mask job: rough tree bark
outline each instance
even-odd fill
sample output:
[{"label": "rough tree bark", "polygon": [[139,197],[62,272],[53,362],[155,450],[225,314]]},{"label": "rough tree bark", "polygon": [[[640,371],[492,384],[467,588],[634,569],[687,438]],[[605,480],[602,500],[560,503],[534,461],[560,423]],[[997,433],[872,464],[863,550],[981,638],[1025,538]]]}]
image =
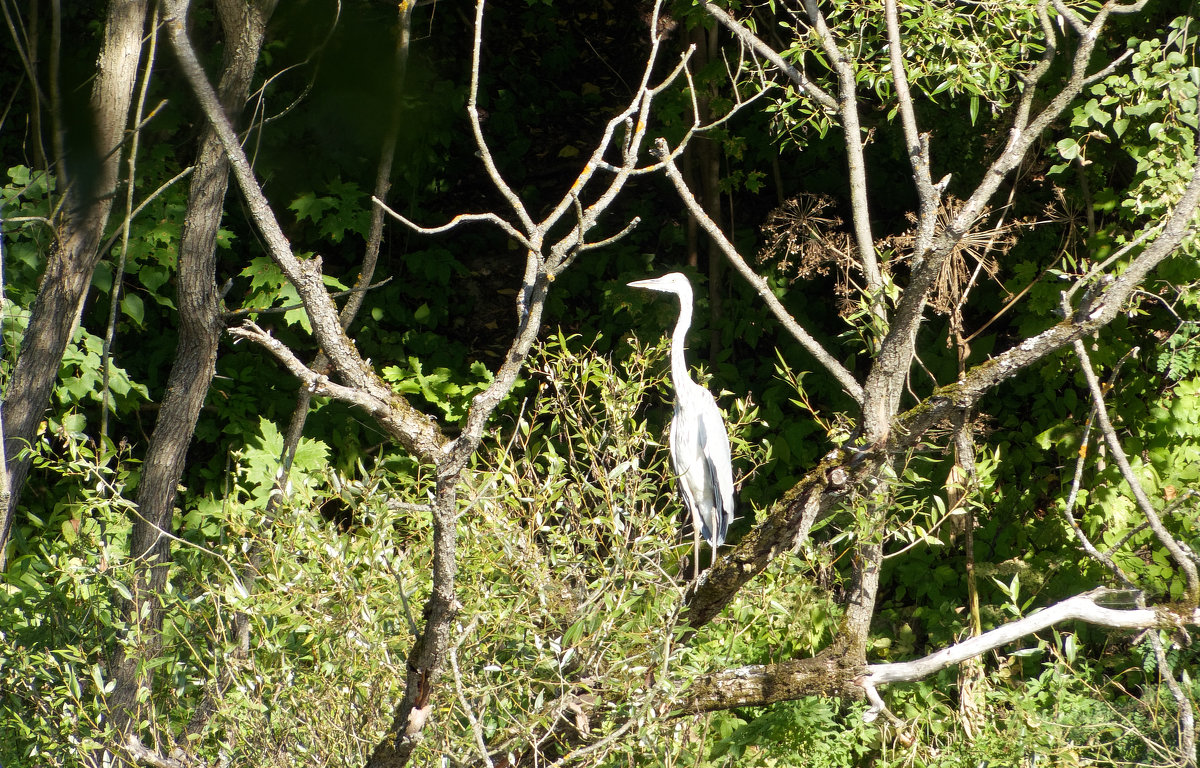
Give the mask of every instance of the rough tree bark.
[{"label": "rough tree bark", "polygon": [[[129,550],[141,563],[141,576],[124,615],[136,626],[139,654],[127,655],[119,649],[113,662],[116,687],[110,699],[114,726],[123,733],[137,720],[137,693],[148,682],[139,667],[157,654],[162,617],[157,596],[165,585],[171,554],[172,514],[187,451],[215,370],[217,347],[224,326],[216,279],[215,251],[228,183],[229,164],[215,131],[209,126],[201,138],[179,245],[178,279],[179,337],[175,356],[143,468]],[[221,106],[232,122],[240,114],[249,91],[267,23],[277,0],[217,0],[216,7],[226,42],[222,73],[218,91]]]},{"label": "rough tree bark", "polygon": [[137,78],[149,0],[111,0],[106,18],[104,36],[90,102],[95,134],[66,137],[67,142],[80,142],[71,158],[58,151],[59,188],[67,191],[62,217],[57,223],[56,241],[48,260],[4,400],[4,439],[11,492],[0,530],[0,569],[4,566],[4,553],[20,494],[31,460],[25,449],[31,443],[48,403],[66,346],[76,325],[100,254],[99,248],[115,199],[128,115]]}]

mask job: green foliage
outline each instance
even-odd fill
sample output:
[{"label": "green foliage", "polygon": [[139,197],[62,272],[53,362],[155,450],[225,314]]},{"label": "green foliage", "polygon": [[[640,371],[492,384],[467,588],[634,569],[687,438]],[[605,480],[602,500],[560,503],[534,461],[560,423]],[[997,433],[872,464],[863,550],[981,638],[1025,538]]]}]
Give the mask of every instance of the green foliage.
[{"label": "green foliage", "polygon": [[[899,20],[907,75],[912,91],[923,105],[943,106],[966,99],[970,124],[978,122],[984,106],[994,116],[1010,105],[1015,86],[1030,60],[1041,53],[1035,41],[1040,28],[1034,0],[967,6],[922,3],[901,7]],[[887,121],[893,121],[897,114],[882,2],[878,0],[858,0],[821,9],[842,46],[854,48],[854,75],[862,98],[869,94],[888,109]],[[832,117],[813,100],[797,91],[789,83],[765,110],[773,117],[773,126],[788,142],[804,147],[809,132],[822,139],[833,125]],[[809,74],[831,93],[838,92],[829,60],[814,32],[784,23],[791,43],[783,56]]]},{"label": "green foliage", "polygon": [[[6,354],[0,362],[0,385],[6,384],[28,323],[28,307],[32,304],[54,235],[47,222],[54,204],[55,179],[47,173],[32,170],[25,166],[13,166],[6,171],[11,182],[0,189],[0,208],[3,212],[5,309],[0,325]],[[53,393],[58,407],[49,424],[51,431],[65,431],[78,435],[87,428],[87,412],[103,401],[102,337],[81,326],[76,328],[61,363],[59,384]],[[114,414],[129,415],[150,397],[147,387],[132,378],[129,372],[117,365],[109,365],[109,408]],[[126,296],[125,314],[139,324],[144,320],[144,311],[138,296]]]},{"label": "green foliage", "polygon": [[[259,256],[251,259],[240,275],[249,279],[249,286],[245,301],[253,319],[258,319],[260,313],[281,312],[285,323],[293,324],[307,333],[311,333],[311,323],[295,288],[287,279],[281,270],[269,257]],[[345,285],[336,278],[325,274],[322,283],[330,288],[345,289]],[[302,259],[312,259],[313,253],[296,254]]]},{"label": "green foliage", "polygon": [[1051,167],[1051,173],[1060,172],[1072,161],[1089,166],[1088,147],[1091,141],[1116,144],[1136,162],[1135,179],[1128,193],[1120,201],[1120,210],[1127,222],[1162,216],[1178,197],[1189,179],[1196,155],[1195,134],[1198,127],[1197,96],[1200,92],[1200,67],[1189,65],[1189,56],[1197,41],[1191,18],[1180,17],[1169,23],[1170,32],[1165,39],[1130,39],[1131,68],[1119,70],[1091,88],[1089,99],[1074,109],[1071,126],[1077,133],[1056,143],[1059,155],[1067,162]]},{"label": "green foliage", "polygon": [[[3,217],[4,253],[4,287],[6,299],[19,308],[28,307],[33,301],[37,284],[53,239],[53,232],[47,221],[54,203],[52,195],[56,188],[56,180],[47,172],[35,171],[24,165],[9,167],[6,172],[10,182],[0,189],[0,213]],[[4,319],[5,348],[13,348],[14,336],[9,326],[17,316],[6,311]]]},{"label": "green foliage", "polygon": [[405,366],[386,366],[381,371],[382,378],[393,386],[394,391],[410,396],[417,395],[430,405],[441,411],[446,420],[452,423],[460,422],[465,417],[474,395],[487,389],[495,377],[483,362],[476,361],[469,367],[474,380],[462,381],[463,377],[448,368],[439,367],[427,374],[423,372],[423,365],[420,358],[410,355]]},{"label": "green foliage", "polygon": [[877,739],[874,727],[862,722],[863,706],[841,706],[836,702],[813,697],[771,708],[746,721],[727,716],[716,729],[721,738],[714,746],[709,758],[717,765],[733,759],[737,765],[756,766],[791,766],[795,765],[850,766],[865,764],[875,752]]},{"label": "green foliage", "polygon": [[287,208],[294,211],[298,222],[308,221],[317,228],[316,239],[325,239],[334,243],[341,243],[348,231],[363,238],[367,236],[371,212],[365,207],[368,202],[364,193],[356,183],[336,180],[329,183],[325,195],[318,196],[312,192],[301,194]]},{"label": "green foliage", "polygon": [[13,555],[0,596],[0,763],[18,765],[77,766],[107,739],[106,697],[114,689],[108,673],[106,649],[111,648],[123,626],[116,607],[128,595],[132,575],[121,547],[129,530],[126,516],[132,506],[119,495],[136,471],[127,454],[97,449],[68,435],[63,439],[64,456],[41,451],[35,461],[73,491],[46,516],[31,515],[14,529]]},{"label": "green foliage", "polygon": [[[250,493],[245,502],[248,507],[254,509],[264,509],[276,485],[276,470],[283,452],[285,440],[275,424],[265,419],[260,419],[260,436],[250,440],[240,456],[236,457],[238,465],[244,468],[239,485]],[[324,477],[328,467],[328,447],[321,442],[302,437],[296,448],[288,478],[292,493],[299,493],[301,497],[314,493],[317,485]]]},{"label": "green foliage", "polygon": [[[372,524],[346,535],[311,512],[329,492],[315,481],[325,472],[322,447],[310,443],[298,456],[291,502],[272,518],[263,517],[262,489],[271,482],[259,473],[267,455],[278,450],[279,435],[264,423],[263,455],[249,451],[228,497],[203,503],[183,517],[168,589],[159,597],[168,617],[162,634],[163,652],[139,659],[152,679],[148,728],[177,737],[195,756],[214,762],[221,753],[233,762],[263,766],[294,764],[291,755],[319,753],[332,765],[360,765],[389,719],[381,703],[395,699],[402,678],[407,618],[395,587],[417,581],[410,553],[396,548],[389,533],[407,525],[408,513],[393,511],[385,502],[393,493],[413,493],[412,484],[400,489],[380,475],[365,474],[359,485],[359,513]],[[133,506],[124,500],[136,469],[124,454],[97,452],[87,443],[66,438],[67,455],[42,454],[38,461],[77,490],[47,518],[33,517],[16,531],[13,559],[0,594],[0,762],[13,765],[82,766],[93,751],[112,740],[106,726],[112,651],[119,642],[136,658],[145,651],[120,613],[137,577],[123,546]],[[255,641],[249,657],[240,653],[232,622],[238,614],[248,616]],[[204,730],[188,731],[189,718],[202,705],[214,708]],[[256,557],[257,589],[246,582],[250,556]]]},{"label": "green foliage", "polygon": [[[888,551],[870,658],[902,661],[954,642],[970,631],[961,516],[938,491],[950,468],[941,434],[898,467],[883,531],[868,527],[868,500],[856,499],[751,583],[715,622],[681,647],[677,617],[690,541],[683,540],[663,439],[670,410],[664,344],[626,346],[630,300],[604,287],[616,275],[668,267],[687,241],[680,214],[655,191],[624,203],[644,224],[626,241],[583,257],[554,283],[548,315],[580,336],[552,334],[495,423],[460,495],[460,623],[419,763],[477,756],[476,728],[498,764],[558,724],[579,694],[594,702],[591,738],[614,736],[594,765],[937,766],[1149,762],[1156,742],[1171,743],[1174,712],[1148,648],[1085,629],[1045,633],[982,661],[980,681],[955,671],[883,692],[905,729],[862,723],[862,707],[814,699],[700,717],[671,713],[697,674],[814,655],[839,638],[854,546],[862,535],[879,536]],[[246,345],[223,349],[180,495],[162,654],[138,656],[153,679],[145,731],[171,736],[208,761],[261,765],[360,765],[389,724],[429,576],[429,469],[390,452],[361,415],[319,400],[292,472],[290,501],[268,513],[294,383]],[[186,197],[178,184],[131,223],[117,349],[138,350],[112,372],[114,422],[133,448],[86,441],[97,408],[104,301],[89,302],[35,449],[37,473],[18,521],[0,607],[0,763],[77,766],[104,739],[113,651],[146,652],[121,615],[136,573],[124,549],[150,419],[139,407],[157,394],[174,346],[175,264]],[[999,275],[1014,294],[1045,274],[1083,275],[1167,209],[1194,160],[1195,43],[1184,18],[1153,39],[1132,41],[1133,60],[1091,89],[1047,148],[1069,217],[1027,233]],[[1068,357],[1031,371],[984,402],[978,488],[966,501],[977,523],[975,566],[986,629],[1108,577],[1082,557],[1061,517],[1090,404]],[[568,15],[551,0],[527,0],[523,7],[496,7],[485,33],[506,52],[486,63],[480,98],[497,161],[531,211],[574,180],[581,150],[628,88],[645,28],[599,6]],[[354,340],[396,391],[454,424],[486,385],[509,336],[520,249],[493,234],[469,230],[455,244],[389,231],[380,266],[393,281],[370,292]],[[273,104],[308,99],[260,132],[256,169],[295,216],[287,228],[300,253],[320,254],[333,289],[355,274],[370,209],[362,188],[378,138],[351,123],[378,124],[377,67],[327,77],[331,64],[386,42],[378,4],[347,5],[367,32],[331,43],[323,72],[302,62],[299,79],[271,78],[263,92]],[[804,373],[800,348],[778,337],[758,298],[730,280],[718,320],[700,290],[693,360],[711,321],[721,339],[707,367],[728,410],[740,487],[738,535],[831,446],[849,438],[851,404],[826,377]],[[1138,471],[1171,529],[1195,549],[1200,520],[1188,490],[1200,474],[1195,246],[1191,242],[1119,321],[1088,343],[1106,374],[1133,344],[1146,350],[1106,396]],[[990,118],[1011,103],[1016,77],[1041,50],[1023,38],[1036,23],[1026,1],[978,5],[908,4],[900,8],[908,72],[935,140],[935,161],[961,181],[998,138]],[[439,14],[430,44],[415,43],[395,176],[396,206],[425,223],[497,205],[471,151],[461,151],[463,85],[460,17]],[[832,117],[788,89],[766,112],[712,131],[743,252],[752,253],[760,213],[801,178],[807,189],[844,184]],[[853,52],[879,212],[879,235],[902,228],[909,161],[884,129],[897,117],[879,1],[830,4],[830,21]],[[4,188],[5,349],[15,351],[53,239],[54,177],[17,165]],[[1126,543],[1116,559],[1153,597],[1178,595],[1183,585],[1158,542],[1144,530],[1118,472],[1092,442],[1076,509],[1081,525],[1099,546]],[[218,240],[218,282],[234,277],[234,298],[292,343],[308,325],[295,293],[259,248],[234,197]],[[858,375],[884,332],[866,297],[840,316],[826,280],[797,285],[771,273],[769,286]],[[1042,278],[1016,312],[973,343],[976,360],[1015,337],[1055,323],[1060,283]],[[139,194],[172,176],[188,127],[177,112],[140,163]],[[296,3],[263,58],[284,65],[310,56],[311,10]],[[832,91],[825,54],[805,30],[779,28],[793,43],[788,55]],[[671,136],[690,125],[691,93],[664,94],[659,117]],[[714,60],[693,81],[723,110],[724,61]],[[1034,162],[1013,210],[1038,217],[1047,201],[1026,182],[1047,170]],[[810,150],[786,166],[765,123]],[[94,278],[95,296],[112,296],[115,266],[103,261]],[[254,644],[243,652],[232,629],[238,616],[249,617]],[[644,313],[655,335],[674,310],[662,305]],[[188,732],[192,714],[212,705],[204,729]],[[1187,668],[1192,651],[1173,648],[1171,662]],[[1096,216],[1096,231],[1079,233],[1085,210]],[[1114,179],[1127,152],[1133,180]],[[936,379],[945,360],[922,358]],[[548,757],[573,745],[544,743]],[[1144,710],[1126,691],[1146,691]],[[888,302],[902,289],[889,275]],[[929,384],[914,371],[914,395]]]}]

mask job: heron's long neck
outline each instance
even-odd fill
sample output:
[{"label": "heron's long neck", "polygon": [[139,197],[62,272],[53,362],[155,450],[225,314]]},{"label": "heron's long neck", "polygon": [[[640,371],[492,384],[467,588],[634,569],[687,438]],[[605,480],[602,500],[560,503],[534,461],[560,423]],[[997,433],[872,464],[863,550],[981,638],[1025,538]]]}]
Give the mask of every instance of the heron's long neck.
[{"label": "heron's long neck", "polygon": [[677,392],[688,383],[692,383],[688,374],[685,356],[686,335],[690,327],[692,316],[692,296],[688,295],[679,295],[680,303],[680,313],[673,333],[671,355],[671,369],[673,382]]}]

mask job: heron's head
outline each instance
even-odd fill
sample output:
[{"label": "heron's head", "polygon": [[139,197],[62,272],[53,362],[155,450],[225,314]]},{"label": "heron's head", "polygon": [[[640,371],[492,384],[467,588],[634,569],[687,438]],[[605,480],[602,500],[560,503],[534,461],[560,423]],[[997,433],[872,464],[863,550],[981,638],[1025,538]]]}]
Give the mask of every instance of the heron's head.
[{"label": "heron's head", "polygon": [[682,274],[675,271],[653,279],[641,280],[628,283],[630,287],[647,289],[661,292],[674,293],[682,299],[690,299],[692,292],[689,280]]}]

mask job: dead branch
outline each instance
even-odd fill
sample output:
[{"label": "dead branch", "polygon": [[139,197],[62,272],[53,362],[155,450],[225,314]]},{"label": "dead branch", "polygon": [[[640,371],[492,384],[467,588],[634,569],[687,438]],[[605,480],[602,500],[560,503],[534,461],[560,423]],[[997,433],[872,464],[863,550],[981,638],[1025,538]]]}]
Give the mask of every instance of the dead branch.
[{"label": "dead branch", "polygon": [[[603,241],[610,242],[632,228],[589,245],[587,237],[630,178],[645,169],[638,167],[654,99],[686,70],[688,53],[657,87],[649,84],[661,43],[656,24],[651,22],[651,47],[638,89],[623,111],[611,120],[575,182],[541,222],[534,221],[520,199],[504,179],[492,156],[476,109],[485,0],[477,0],[468,111],[477,149],[488,177],[512,210],[518,223],[508,222],[495,213],[472,216],[495,224],[526,246],[525,270],[517,296],[518,329],[503,361],[488,387],[472,399],[460,437],[448,444],[446,452],[437,462],[437,478],[433,508],[433,589],[425,608],[426,624],[409,654],[406,690],[394,714],[389,736],[378,745],[367,764],[373,768],[405,766],[422,738],[425,725],[433,707],[432,696],[451,649],[449,629],[460,608],[455,598],[457,491],[461,474],[480,444],[485,424],[513,386],[537,337],[550,284],[578,253]],[[621,126],[626,128],[619,167],[602,162]],[[601,168],[613,175],[594,192],[594,202],[584,208],[581,201]],[[548,242],[551,230],[572,210],[576,216],[575,224],[554,242]],[[448,230],[468,219],[460,216],[441,230]],[[656,3],[652,17],[656,19],[661,3]]]},{"label": "dead branch", "polygon": [[1159,542],[1170,553],[1178,568],[1183,571],[1187,582],[1187,606],[1194,608],[1200,603],[1200,580],[1193,554],[1185,550],[1183,545],[1167,530],[1131,466],[1108,414],[1099,381],[1092,367],[1090,357],[1082,340],[1074,340],[1074,349],[1089,387],[1099,427],[1107,445],[1140,510]]},{"label": "dead branch", "polygon": [[435,422],[427,418],[389,388],[361,358],[342,328],[337,310],[324,288],[318,259],[302,262],[294,255],[257,180],[233,129],[201,67],[186,32],[187,0],[165,0],[169,36],[188,84],[225,150],[254,222],[259,229],[272,258],[296,289],[312,322],[313,333],[347,387],[369,395],[374,402],[389,403],[392,412],[387,420],[389,431],[409,450],[426,461],[434,462],[441,456],[445,440]]},{"label": "dead branch", "polygon": [[863,397],[863,390],[852,374],[794,319],[773,292],[765,279],[752,269],[691,192],[667,149],[664,139],[659,139],[658,151],[665,171],[689,211],[738,272],[753,288],[781,324],[838,382],[849,395],[861,404]]},{"label": "dead branch", "polygon": [[987,632],[915,660],[858,667],[839,649],[832,649],[810,659],[793,660],[767,665],[752,665],[724,671],[699,678],[689,693],[684,713],[721,710],[744,706],[759,706],[816,695],[858,698],[881,685],[922,680],[941,670],[1065,622],[1076,621],[1117,629],[1173,628],[1200,622],[1200,612],[1181,614],[1144,608],[1120,609],[1103,606],[1102,601],[1128,593],[1099,589],[1073,597]]}]

